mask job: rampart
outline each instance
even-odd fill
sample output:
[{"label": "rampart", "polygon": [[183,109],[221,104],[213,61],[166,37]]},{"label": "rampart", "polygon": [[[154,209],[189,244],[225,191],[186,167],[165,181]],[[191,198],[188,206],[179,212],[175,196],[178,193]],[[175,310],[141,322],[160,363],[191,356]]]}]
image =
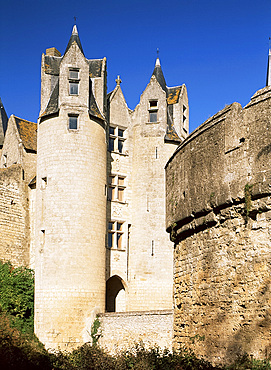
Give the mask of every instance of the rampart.
[{"label": "rampart", "polygon": [[25,176],[21,165],[16,164],[6,168],[0,169],[0,251],[1,259],[5,261],[10,261],[15,266],[29,266],[29,236],[29,203],[27,186],[23,178]]},{"label": "rampart", "polygon": [[100,314],[98,317],[101,323],[101,337],[99,340],[99,344],[111,353],[116,354],[123,350],[131,349],[137,345],[144,345],[145,348],[158,346],[163,349],[164,348],[172,349],[173,319],[173,310],[158,310],[156,311],[145,311],[110,313]]},{"label": "rampart", "polygon": [[193,348],[196,353],[214,362],[231,361],[237,354],[248,353],[260,358],[270,355],[270,343],[271,264],[270,260],[271,234],[271,145],[270,137],[271,123],[271,87],[266,87],[256,93],[244,109],[237,103],[228,106],[204,123],[181,144],[166,165],[167,229],[175,243],[174,260],[174,335],[173,342],[175,347],[184,344]]}]

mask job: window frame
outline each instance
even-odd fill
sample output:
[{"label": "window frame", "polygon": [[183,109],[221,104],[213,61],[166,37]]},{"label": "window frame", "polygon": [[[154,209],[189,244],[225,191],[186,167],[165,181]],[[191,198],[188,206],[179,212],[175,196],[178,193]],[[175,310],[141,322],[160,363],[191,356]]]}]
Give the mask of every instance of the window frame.
[{"label": "window frame", "polygon": [[[107,248],[117,250],[124,250],[123,244],[124,226],[125,222],[120,220],[110,220],[109,222],[108,220],[107,231]],[[110,224],[112,224],[112,227],[109,227]]]},{"label": "window frame", "polygon": [[[126,138],[125,136],[126,128],[121,127],[113,125],[110,125],[109,127],[109,136],[108,147],[108,151],[117,153],[121,154],[125,154],[124,151],[125,142]],[[121,136],[120,134],[119,136],[119,132],[122,132]],[[110,131],[114,130],[115,131],[111,132]]]},{"label": "window frame", "polygon": [[[79,76],[80,70],[79,68],[71,67],[73,68],[69,68],[69,78],[68,76],[69,84],[69,95],[72,96],[78,96],[79,94],[79,84],[80,80]],[[72,92],[72,87],[76,88],[77,92]],[[71,75],[73,73],[74,73],[77,72],[77,76],[76,77]]]},{"label": "window frame", "polygon": [[[79,114],[71,113],[69,114],[68,115],[68,130],[71,131],[77,131],[79,128]],[[74,119],[72,118],[76,118],[76,128],[72,127],[71,126],[71,119]]]},{"label": "window frame", "polygon": [[[118,174],[110,174],[109,177],[108,184],[108,188],[107,186],[108,192],[107,197],[108,201],[113,201],[122,203],[126,203],[125,198],[126,180],[126,176]],[[122,194],[121,196],[119,195]]]},{"label": "window frame", "polygon": [[152,99],[150,100],[149,101],[149,110],[148,108],[149,116],[149,123],[157,123],[158,121],[158,109],[159,111],[158,99]]}]

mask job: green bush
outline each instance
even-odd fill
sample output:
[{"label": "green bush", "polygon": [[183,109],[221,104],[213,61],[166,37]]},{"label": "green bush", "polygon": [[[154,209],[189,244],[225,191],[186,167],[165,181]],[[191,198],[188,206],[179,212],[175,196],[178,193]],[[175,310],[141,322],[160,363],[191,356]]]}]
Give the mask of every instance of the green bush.
[{"label": "green bush", "polygon": [[32,270],[23,267],[15,268],[8,262],[5,263],[0,260],[0,308],[10,316],[10,321],[13,326],[19,329],[24,333],[33,333],[34,329],[34,274]]}]

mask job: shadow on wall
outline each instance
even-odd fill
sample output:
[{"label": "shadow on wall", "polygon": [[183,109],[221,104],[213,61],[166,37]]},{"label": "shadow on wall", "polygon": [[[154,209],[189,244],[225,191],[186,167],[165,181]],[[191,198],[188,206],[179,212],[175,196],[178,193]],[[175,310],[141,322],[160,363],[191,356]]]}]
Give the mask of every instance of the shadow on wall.
[{"label": "shadow on wall", "polygon": [[126,301],[125,296],[126,294],[124,286],[122,280],[119,276],[115,275],[113,276],[107,280],[106,285],[106,312],[124,312],[126,309]]}]

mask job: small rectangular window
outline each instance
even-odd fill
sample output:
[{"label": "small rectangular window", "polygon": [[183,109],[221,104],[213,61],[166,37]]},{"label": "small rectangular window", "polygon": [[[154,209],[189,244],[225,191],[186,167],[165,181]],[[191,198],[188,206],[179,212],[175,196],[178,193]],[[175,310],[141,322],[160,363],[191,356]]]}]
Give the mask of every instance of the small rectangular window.
[{"label": "small rectangular window", "polygon": [[118,200],[121,202],[125,201],[124,200],[124,189],[118,188]]},{"label": "small rectangular window", "polygon": [[125,187],[126,189],[125,182],[125,176],[111,175],[108,180],[108,200],[113,201],[125,202]]},{"label": "small rectangular window", "polygon": [[69,128],[70,130],[74,130],[78,129],[78,116],[76,115],[69,115]]},{"label": "small rectangular window", "polygon": [[119,140],[118,141],[118,151],[119,153],[123,153],[123,141]]},{"label": "small rectangular window", "polygon": [[118,185],[120,186],[124,186],[124,184],[125,178],[120,176],[118,178]]},{"label": "small rectangular window", "polygon": [[69,91],[70,95],[78,95],[79,87],[79,83],[77,82],[69,82]]},{"label": "small rectangular window", "polygon": [[123,138],[124,136],[124,130],[120,129],[118,129],[118,136]]},{"label": "small rectangular window", "polygon": [[155,112],[150,111],[149,116],[149,122],[153,122],[151,123],[157,122],[157,111]]},{"label": "small rectangular window", "polygon": [[111,248],[113,247],[113,233],[109,232],[108,233],[108,247]]},{"label": "small rectangular window", "polygon": [[114,151],[114,145],[115,139],[110,137],[109,140],[109,151]]},{"label": "small rectangular window", "polygon": [[154,100],[149,102],[150,104],[150,109],[157,108],[158,104],[158,101],[157,100]]},{"label": "small rectangular window", "polygon": [[109,134],[111,135],[115,135],[115,127],[110,126],[109,129]]},{"label": "small rectangular window", "polygon": [[77,70],[70,70],[69,73],[69,78],[72,79],[77,79],[75,80],[79,79],[79,71]]},{"label": "small rectangular window", "polygon": [[154,123],[158,121],[157,119],[158,107],[158,100],[153,100],[149,101],[149,122]]}]

